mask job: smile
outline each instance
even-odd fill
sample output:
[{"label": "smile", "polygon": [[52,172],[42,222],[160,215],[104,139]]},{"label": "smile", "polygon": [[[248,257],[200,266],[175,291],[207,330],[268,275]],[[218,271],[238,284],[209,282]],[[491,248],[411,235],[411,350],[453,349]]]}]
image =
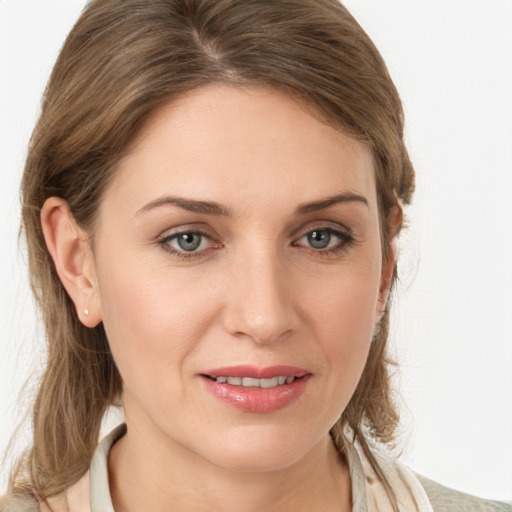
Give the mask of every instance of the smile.
[{"label": "smile", "polygon": [[266,389],[293,383],[296,378],[295,376],[278,376],[266,379],[265,378],[239,377],[230,377],[220,376],[213,379],[218,383],[226,383],[233,386],[252,387],[258,387]]},{"label": "smile", "polygon": [[226,367],[207,371],[200,375],[207,391],[217,399],[229,406],[246,412],[257,413],[270,413],[288,407],[303,394],[312,376],[311,372],[301,368],[287,365],[283,365],[261,368],[247,365],[243,366]]}]

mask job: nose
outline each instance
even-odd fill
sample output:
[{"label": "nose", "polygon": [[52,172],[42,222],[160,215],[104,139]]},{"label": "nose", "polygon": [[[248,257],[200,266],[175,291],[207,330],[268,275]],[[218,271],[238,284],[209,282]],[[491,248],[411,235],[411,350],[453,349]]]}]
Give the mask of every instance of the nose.
[{"label": "nose", "polygon": [[275,254],[246,257],[231,267],[230,277],[229,296],[226,300],[223,317],[224,327],[230,334],[239,338],[249,339],[259,344],[269,344],[283,339],[292,333],[297,328],[299,321],[299,315],[293,300],[292,281],[285,264],[279,262]]}]

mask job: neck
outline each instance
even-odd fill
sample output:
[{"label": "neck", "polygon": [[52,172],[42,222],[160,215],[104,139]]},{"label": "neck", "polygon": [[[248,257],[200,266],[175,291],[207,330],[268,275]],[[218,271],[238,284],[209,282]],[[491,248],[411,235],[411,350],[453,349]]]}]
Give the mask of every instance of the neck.
[{"label": "neck", "polygon": [[300,510],[315,512],[347,512],[351,510],[351,498],[350,477],[346,463],[340,458],[328,434],[301,459],[289,467],[273,471],[241,472],[217,466],[181,446],[161,437],[149,435],[128,422],[129,427],[126,435],[115,444],[109,455],[109,478],[112,500],[116,512],[128,512],[144,510],[202,511],[219,510],[237,510],[241,512],[284,512]]}]

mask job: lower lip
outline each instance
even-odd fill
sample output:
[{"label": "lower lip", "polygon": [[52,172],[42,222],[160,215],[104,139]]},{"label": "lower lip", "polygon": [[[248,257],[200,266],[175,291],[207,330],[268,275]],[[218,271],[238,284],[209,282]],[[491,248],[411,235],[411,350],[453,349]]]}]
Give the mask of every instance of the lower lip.
[{"label": "lower lip", "polygon": [[310,376],[306,375],[293,381],[292,383],[270,388],[248,387],[236,386],[225,383],[218,383],[206,377],[201,377],[208,391],[228,405],[247,412],[262,413],[270,413],[284,408],[289,405],[300,397],[305,389]]}]

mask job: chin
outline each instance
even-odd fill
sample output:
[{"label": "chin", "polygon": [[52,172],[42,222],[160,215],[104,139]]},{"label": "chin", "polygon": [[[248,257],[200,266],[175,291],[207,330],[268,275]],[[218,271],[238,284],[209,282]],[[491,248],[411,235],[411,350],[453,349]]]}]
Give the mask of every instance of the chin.
[{"label": "chin", "polygon": [[245,432],[243,436],[241,432],[232,433],[228,431],[220,443],[211,439],[207,457],[210,462],[227,470],[239,472],[268,472],[284,470],[292,466],[309,453],[319,441],[315,439],[308,443],[308,436],[303,432],[292,433],[287,429],[277,427],[281,432],[275,432],[276,428],[262,429],[258,432],[253,428],[251,433]]}]

